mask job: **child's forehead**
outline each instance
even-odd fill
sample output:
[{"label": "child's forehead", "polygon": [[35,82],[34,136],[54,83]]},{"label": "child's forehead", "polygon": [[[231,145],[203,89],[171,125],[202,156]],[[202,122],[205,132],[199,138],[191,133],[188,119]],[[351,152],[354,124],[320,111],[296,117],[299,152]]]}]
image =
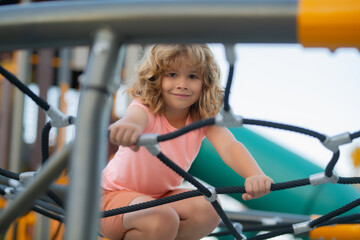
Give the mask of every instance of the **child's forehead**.
[{"label": "child's forehead", "polygon": [[187,55],[182,55],[184,56],[180,56],[174,59],[166,68],[170,69],[185,68],[190,69],[194,71],[198,71],[200,70],[200,66],[198,60]]}]

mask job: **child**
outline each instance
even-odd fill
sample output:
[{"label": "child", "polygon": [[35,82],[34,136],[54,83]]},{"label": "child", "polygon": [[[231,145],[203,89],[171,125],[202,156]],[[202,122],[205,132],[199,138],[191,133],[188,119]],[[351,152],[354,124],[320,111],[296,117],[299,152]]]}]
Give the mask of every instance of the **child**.
[{"label": "child", "polygon": [[[163,134],[174,131],[198,120],[216,116],[222,107],[223,93],[220,83],[220,72],[210,49],[206,45],[160,44],[152,47],[139,69],[137,82],[128,90],[135,99],[127,109],[124,117],[110,126],[110,140],[113,144],[120,145],[118,151],[103,172],[102,186],[104,190],[101,203],[102,210],[108,210],[151,200],[183,192],[189,190],[177,188],[181,183],[183,179],[148,152],[146,148],[134,145],[141,134],[148,133]],[[112,239],[144,239],[148,240],[199,239],[210,234],[219,223],[220,219],[210,203],[203,197],[195,197],[152,208],[101,219],[100,224],[100,231],[106,237]],[[203,138],[207,137],[219,154],[225,163],[245,179],[245,192],[242,199],[248,200],[260,197],[270,192],[272,180],[264,174],[250,154],[242,144],[237,141],[227,128],[216,126],[209,126],[191,132],[174,139],[159,143],[161,151],[174,162],[187,171],[198,153]]]}]

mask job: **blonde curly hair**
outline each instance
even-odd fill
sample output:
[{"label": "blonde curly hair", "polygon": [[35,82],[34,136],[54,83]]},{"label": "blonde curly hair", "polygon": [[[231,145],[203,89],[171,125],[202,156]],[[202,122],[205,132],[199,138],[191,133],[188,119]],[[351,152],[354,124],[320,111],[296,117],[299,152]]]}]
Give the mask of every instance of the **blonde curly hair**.
[{"label": "blonde curly hair", "polygon": [[162,98],[161,87],[162,77],[165,71],[177,66],[185,58],[192,60],[191,64],[198,70],[203,83],[202,93],[198,101],[191,106],[189,111],[190,115],[193,120],[199,120],[212,117],[219,113],[223,103],[223,90],[220,83],[220,69],[215,60],[212,52],[208,46],[203,44],[156,44],[148,51],[138,69],[137,80],[127,91],[135,98],[140,100],[144,104],[148,106],[153,114],[163,114],[165,110],[165,104]]}]

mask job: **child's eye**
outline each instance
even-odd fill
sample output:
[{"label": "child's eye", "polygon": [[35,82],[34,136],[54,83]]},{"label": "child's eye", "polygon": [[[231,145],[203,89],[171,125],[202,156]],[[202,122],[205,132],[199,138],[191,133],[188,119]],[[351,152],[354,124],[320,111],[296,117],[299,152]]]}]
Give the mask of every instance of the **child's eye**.
[{"label": "child's eye", "polygon": [[168,73],[168,76],[172,78],[176,77],[176,73]]},{"label": "child's eye", "polygon": [[190,74],[189,77],[191,79],[198,79],[198,76],[194,74]]}]

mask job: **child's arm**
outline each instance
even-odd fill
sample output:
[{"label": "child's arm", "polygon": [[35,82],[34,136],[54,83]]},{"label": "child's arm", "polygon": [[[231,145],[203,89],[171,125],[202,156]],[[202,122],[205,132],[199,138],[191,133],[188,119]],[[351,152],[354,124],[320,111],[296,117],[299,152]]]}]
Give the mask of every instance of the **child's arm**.
[{"label": "child's arm", "polygon": [[147,125],[148,121],[148,117],[144,109],[138,106],[134,105],[128,107],[126,111],[124,116],[119,120],[112,124],[108,128],[110,132],[109,138],[110,142],[116,145],[128,146],[136,152],[139,148],[135,144],[140,135]]},{"label": "child's arm", "polygon": [[225,128],[216,126],[211,126],[207,128],[206,136],[211,143],[219,154],[223,161],[237,173],[245,179],[245,187],[246,193],[242,195],[244,200],[248,200],[260,197],[270,192],[270,188],[273,181],[272,179],[265,175],[251,155],[247,149],[239,142],[235,138],[229,130]]}]

